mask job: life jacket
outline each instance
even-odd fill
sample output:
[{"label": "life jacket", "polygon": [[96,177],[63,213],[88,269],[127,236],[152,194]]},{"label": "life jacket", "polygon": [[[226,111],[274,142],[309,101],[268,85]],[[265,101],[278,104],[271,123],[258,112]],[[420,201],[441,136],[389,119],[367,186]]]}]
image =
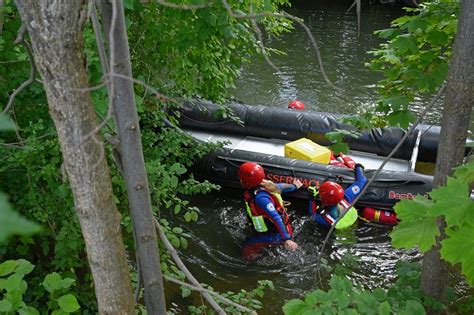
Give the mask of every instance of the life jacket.
[{"label": "life jacket", "polygon": [[319,214],[324,220],[328,225],[332,226],[336,222],[339,217],[341,213],[345,213],[344,217],[336,223],[336,229],[343,229],[348,227],[355,223],[358,217],[357,211],[354,207],[350,207],[350,203],[344,199],[337,204],[336,209],[337,215],[332,214],[334,207],[327,208],[318,206],[321,204],[319,194],[319,190],[315,187],[310,187],[309,189],[313,194],[313,198],[311,201],[311,209],[312,215]]},{"label": "life jacket", "polygon": [[373,208],[367,207],[361,211],[360,218],[363,220],[367,222],[375,222],[390,225],[394,225],[398,224],[398,220],[395,212],[389,211],[378,210]]},{"label": "life jacket", "polygon": [[291,228],[289,216],[284,205],[281,195],[279,193],[271,192],[266,189],[262,188],[256,188],[258,189],[248,190],[244,192],[244,199],[247,213],[252,222],[253,227],[256,231],[262,233],[270,231],[266,223],[271,223],[270,227],[273,227],[270,216],[266,213],[264,209],[260,208],[255,202],[255,198],[259,191],[263,191],[267,192],[270,196],[274,205],[276,210],[282,218],[283,223],[291,237],[293,235],[292,226]]}]

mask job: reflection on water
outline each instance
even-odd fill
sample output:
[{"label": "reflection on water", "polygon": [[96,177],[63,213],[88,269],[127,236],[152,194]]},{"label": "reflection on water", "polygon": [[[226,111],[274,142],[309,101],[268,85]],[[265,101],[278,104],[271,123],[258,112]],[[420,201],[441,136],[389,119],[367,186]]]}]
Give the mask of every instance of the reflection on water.
[{"label": "reflection on water", "polygon": [[[267,39],[265,45],[283,51],[286,55],[272,55],[271,60],[280,69],[279,73],[268,65],[263,58],[253,60],[242,68],[242,76],[233,92],[236,99],[246,104],[286,107],[290,100],[298,98],[303,101],[308,109],[326,112],[345,114],[357,113],[362,109],[369,108],[375,105],[378,97],[375,87],[378,80],[382,78],[381,74],[372,72],[364,65],[372,58],[367,52],[378,47],[380,39],[372,33],[377,30],[388,28],[391,21],[403,14],[401,6],[383,4],[363,5],[362,11],[360,37],[357,32],[357,17],[354,10],[346,12],[353,1],[336,1],[320,0],[316,1],[294,1],[294,6],[286,11],[304,19],[305,24],[309,27],[319,46],[326,73],[337,88],[331,88],[325,81],[321,73],[315,51],[304,29],[295,23],[295,28],[291,33],[285,34],[279,39]],[[439,123],[441,110],[437,109],[426,116],[425,123]],[[421,111],[426,102],[418,98],[414,104],[414,111]]]},{"label": "reflection on water", "polygon": [[[279,248],[272,248],[261,258],[250,264],[241,258],[240,246],[244,240],[245,214],[240,190],[225,190],[208,196],[193,198],[192,204],[201,210],[199,222],[186,225],[192,237],[189,241],[189,248],[181,253],[186,264],[196,278],[223,292],[230,290],[251,289],[256,287],[258,280],[268,279],[273,281],[277,291],[268,290],[264,299],[265,309],[258,314],[275,314],[280,313],[285,300],[299,297],[304,293],[316,287],[316,267],[318,252],[326,236],[327,230],[317,226],[305,216],[307,204],[301,200],[294,200],[290,207],[295,233],[295,240],[299,245],[299,251],[291,253]],[[395,263],[399,260],[412,261],[419,258],[418,252],[393,249],[390,245],[389,237],[390,227],[371,225],[360,221],[353,229],[338,231],[332,235],[323,255],[329,267],[334,268],[345,254],[351,254],[359,260],[359,266],[346,265],[350,272],[348,276],[355,284],[360,284],[367,288],[384,287],[393,280],[395,273]],[[327,279],[333,272],[323,267],[322,276]],[[169,218],[175,224],[180,224],[177,218]]]}]

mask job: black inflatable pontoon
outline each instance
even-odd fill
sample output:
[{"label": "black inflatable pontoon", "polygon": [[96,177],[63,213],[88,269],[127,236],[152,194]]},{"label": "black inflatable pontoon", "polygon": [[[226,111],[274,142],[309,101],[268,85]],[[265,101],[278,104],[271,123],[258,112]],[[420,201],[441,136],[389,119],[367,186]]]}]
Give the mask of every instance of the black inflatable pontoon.
[{"label": "black inflatable pontoon", "polygon": [[[290,110],[238,104],[229,105],[243,122],[244,126],[227,119],[216,119],[214,115],[219,106],[207,103],[200,103],[197,105],[183,107],[180,122],[183,129],[197,139],[210,142],[229,141],[225,147],[210,154],[194,164],[193,171],[195,175],[226,187],[241,188],[237,174],[240,164],[249,161],[257,162],[264,167],[267,178],[274,181],[291,183],[294,178],[302,179],[304,186],[317,185],[326,180],[338,180],[345,188],[355,180],[351,169],[289,158],[284,157],[284,144],[305,136],[320,144],[326,143],[317,140],[323,138],[325,132],[342,126],[333,115],[310,112],[298,112]],[[409,159],[414,156],[413,149],[417,141],[416,138],[407,142],[398,158],[390,160],[359,201],[358,206],[366,206],[390,210],[399,199],[410,199],[417,195],[426,195],[432,188],[433,177],[413,172],[413,166]],[[367,178],[371,178],[384,158],[376,154],[381,151],[386,152],[403,132],[394,128],[373,131],[364,135],[365,143],[360,139],[350,144],[351,150],[348,155],[365,166]],[[425,137],[424,142],[418,141],[420,153],[428,160],[430,155],[435,153],[437,148],[435,144],[439,127],[423,127],[424,133],[421,138]],[[304,189],[293,196],[307,199],[307,194]],[[399,157],[409,157],[403,160]]]},{"label": "black inflatable pontoon", "polygon": [[[321,145],[327,145],[331,143],[325,138],[325,134],[336,129],[353,130],[353,126],[339,122],[340,115],[310,111],[301,111],[270,107],[245,105],[236,103],[227,105],[244,124],[240,124],[228,118],[217,118],[220,107],[214,104],[206,102],[189,103],[182,109],[180,123],[182,127],[196,129],[221,132],[225,131],[232,134],[268,138],[275,138],[293,141],[302,138],[307,138]],[[400,128],[390,127],[388,128],[376,128],[362,134],[359,138],[347,137],[346,140],[351,150],[373,153],[382,156],[387,156],[400,141],[407,131]],[[410,160],[415,147],[419,148],[416,161],[435,162],[441,127],[432,125],[419,125],[413,133],[406,139],[404,143],[394,156],[396,158]]]}]

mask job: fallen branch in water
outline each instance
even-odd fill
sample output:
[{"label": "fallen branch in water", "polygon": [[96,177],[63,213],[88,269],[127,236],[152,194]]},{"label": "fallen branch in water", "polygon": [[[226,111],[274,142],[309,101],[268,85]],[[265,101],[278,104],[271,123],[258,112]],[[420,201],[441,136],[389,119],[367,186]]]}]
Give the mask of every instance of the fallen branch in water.
[{"label": "fallen branch in water", "polygon": [[242,311],[247,312],[251,314],[256,314],[255,311],[234,302],[222,296],[217,293],[204,288],[190,272],[184,264],[180,258],[177,252],[167,238],[157,220],[154,218],[154,223],[158,234],[164,245],[169,252],[175,262],[180,270],[184,273],[186,277],[192,284],[188,284],[186,283],[168,276],[164,276],[165,279],[179,284],[184,285],[194,290],[199,291],[202,295],[216,311],[220,314],[227,314],[217,303],[210,295],[212,294],[222,301],[237,308]]}]

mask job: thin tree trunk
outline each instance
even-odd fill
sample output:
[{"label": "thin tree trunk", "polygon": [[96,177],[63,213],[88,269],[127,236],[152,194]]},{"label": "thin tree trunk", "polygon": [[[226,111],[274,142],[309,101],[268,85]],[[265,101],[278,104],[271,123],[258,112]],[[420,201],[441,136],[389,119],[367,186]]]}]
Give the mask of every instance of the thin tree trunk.
[{"label": "thin tree trunk", "polygon": [[89,92],[82,90],[88,87],[88,80],[84,64],[83,39],[82,34],[87,15],[87,0],[15,0],[23,22],[29,33],[38,69],[42,77],[47,96],[50,112],[57,130],[66,169],[74,197],[74,201],[86,246],[87,254],[94,281],[100,314],[134,314],[134,305],[130,277],[120,229],[120,216],[114,202],[109,170],[105,157],[103,145],[98,133],[92,133],[97,127],[96,117]]},{"label": "thin tree trunk", "polygon": [[[113,111],[120,141],[121,159],[131,212],[135,235],[139,265],[144,286],[146,307],[149,314],[166,314],[163,279],[157,242],[157,238],[151,204],[148,180],[143,155],[140,130],[136,108],[131,66],[128,41],[125,25],[124,11],[122,1],[112,0],[116,8],[107,0],[100,0],[99,4],[104,28],[105,38],[109,45],[109,71],[121,77],[113,76],[112,81],[108,86],[112,93],[111,97],[113,101]],[[113,33],[109,39],[111,29]],[[115,21],[111,20],[115,15]]]},{"label": "thin tree trunk", "polygon": [[[458,24],[458,30],[454,44],[453,55],[449,70],[443,114],[441,137],[437,156],[436,169],[434,180],[435,187],[445,185],[447,176],[451,175],[453,167],[460,165],[464,159],[465,145],[474,99],[474,59],[472,55],[474,48],[474,1],[464,0],[461,3],[461,11]],[[439,256],[440,242],[444,236],[445,221],[440,217],[438,224],[442,235],[437,241],[436,245],[428,252],[424,256],[421,283],[423,293],[440,301],[444,301],[448,279],[447,264]]]}]

